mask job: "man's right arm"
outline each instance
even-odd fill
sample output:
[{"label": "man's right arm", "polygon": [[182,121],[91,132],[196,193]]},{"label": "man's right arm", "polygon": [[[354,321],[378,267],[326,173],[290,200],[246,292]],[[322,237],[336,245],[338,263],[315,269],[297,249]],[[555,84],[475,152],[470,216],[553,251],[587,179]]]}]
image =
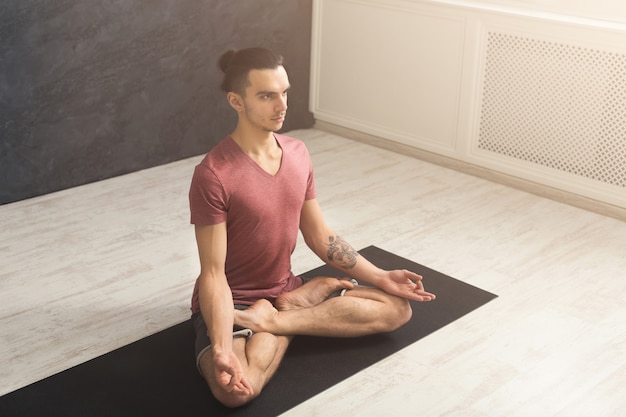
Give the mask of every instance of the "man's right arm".
[{"label": "man's right arm", "polygon": [[201,268],[199,279],[199,297],[201,312],[208,329],[217,381],[226,391],[232,392],[233,390],[245,393],[251,389],[244,377],[241,364],[233,352],[232,345],[232,336],[234,316],[234,310],[232,294],[225,275],[225,265],[227,241],[226,222],[213,225],[195,226],[196,239],[199,253]]},{"label": "man's right arm", "polygon": [[214,349],[232,350],[232,329],[234,316],[232,294],[227,282],[224,268],[226,256],[226,222],[215,225],[196,226],[195,230],[201,268],[199,280],[199,297],[201,310]]}]

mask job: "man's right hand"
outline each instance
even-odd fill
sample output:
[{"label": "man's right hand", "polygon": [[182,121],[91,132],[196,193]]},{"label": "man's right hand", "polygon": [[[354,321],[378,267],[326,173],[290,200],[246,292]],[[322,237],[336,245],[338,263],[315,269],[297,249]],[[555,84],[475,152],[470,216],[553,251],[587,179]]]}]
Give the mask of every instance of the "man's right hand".
[{"label": "man's right hand", "polygon": [[213,354],[214,368],[217,382],[218,382],[224,391],[238,395],[253,395],[253,389],[249,382],[245,377],[243,371],[241,364],[234,352],[230,351],[228,352],[216,352]]}]

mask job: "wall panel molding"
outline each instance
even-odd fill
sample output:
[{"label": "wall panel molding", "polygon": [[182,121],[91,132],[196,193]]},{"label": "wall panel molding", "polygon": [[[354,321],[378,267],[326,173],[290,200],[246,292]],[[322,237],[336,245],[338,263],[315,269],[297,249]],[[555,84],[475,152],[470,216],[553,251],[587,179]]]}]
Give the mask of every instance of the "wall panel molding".
[{"label": "wall panel molding", "polygon": [[[458,14],[441,11],[436,13],[415,3],[398,1],[384,2],[344,0],[327,2],[316,2],[313,25],[313,40],[311,110],[321,119],[378,135],[389,136],[400,142],[419,146],[445,153],[455,153],[461,95],[465,41],[465,19]],[[349,17],[349,30],[344,19]]]}]

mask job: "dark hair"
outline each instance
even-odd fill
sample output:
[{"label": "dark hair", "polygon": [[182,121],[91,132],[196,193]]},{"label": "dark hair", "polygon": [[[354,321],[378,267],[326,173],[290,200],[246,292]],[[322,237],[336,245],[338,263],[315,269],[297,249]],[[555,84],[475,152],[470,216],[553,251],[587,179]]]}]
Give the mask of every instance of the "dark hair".
[{"label": "dark hair", "polygon": [[250,70],[257,69],[274,69],[281,65],[283,61],[282,56],[273,54],[270,50],[260,47],[255,47],[238,50],[231,49],[222,54],[219,60],[219,67],[224,73],[224,78],[220,88],[226,92],[234,92],[244,96],[246,87],[249,85],[248,74]]}]

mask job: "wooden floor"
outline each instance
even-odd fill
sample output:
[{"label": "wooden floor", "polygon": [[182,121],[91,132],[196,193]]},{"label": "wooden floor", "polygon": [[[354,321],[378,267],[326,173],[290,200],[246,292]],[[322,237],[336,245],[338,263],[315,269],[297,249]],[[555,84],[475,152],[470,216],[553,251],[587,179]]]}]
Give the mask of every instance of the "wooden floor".
[{"label": "wooden floor", "polygon": [[[375,245],[499,295],[496,300],[291,410],[284,416],[624,416],[626,401],[626,223],[313,129],[290,133],[306,142],[314,159],[319,198],[328,222],[356,248]],[[192,287],[199,268],[192,227],[189,223],[187,192],[192,171],[200,156],[164,166],[0,207],[0,394],[4,394],[187,319]],[[301,273],[321,264],[300,241],[294,256],[294,272]]]}]

